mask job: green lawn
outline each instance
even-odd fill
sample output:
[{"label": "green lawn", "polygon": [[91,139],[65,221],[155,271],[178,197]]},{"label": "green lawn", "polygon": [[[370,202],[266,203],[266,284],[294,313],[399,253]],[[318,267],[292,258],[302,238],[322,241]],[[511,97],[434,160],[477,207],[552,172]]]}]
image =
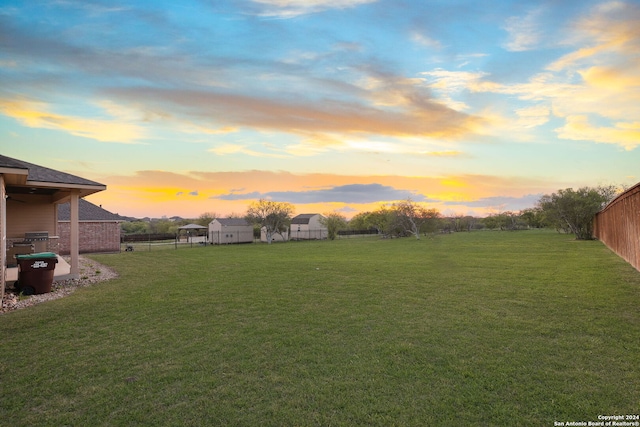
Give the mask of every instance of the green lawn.
[{"label": "green lawn", "polygon": [[12,426],[161,426],[340,426],[369,425],[553,426],[555,421],[597,421],[598,415],[640,413],[640,274],[597,241],[575,241],[572,237],[545,231],[459,233],[420,239],[356,239],[194,248],[190,250],[124,253],[91,257],[120,271],[120,278],[78,290],[69,297],[0,316],[0,425]]}]

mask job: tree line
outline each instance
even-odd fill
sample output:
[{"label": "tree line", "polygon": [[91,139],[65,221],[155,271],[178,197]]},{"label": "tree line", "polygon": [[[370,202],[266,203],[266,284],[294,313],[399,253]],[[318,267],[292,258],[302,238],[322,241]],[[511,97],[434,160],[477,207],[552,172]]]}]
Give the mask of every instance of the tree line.
[{"label": "tree line", "polygon": [[[374,230],[387,238],[412,236],[418,239],[422,236],[440,232],[458,232],[484,229],[495,230],[514,230],[549,227],[554,228],[560,232],[575,234],[577,239],[592,239],[593,219],[596,213],[614,198],[621,190],[614,186],[598,186],[596,187],[583,187],[576,190],[569,188],[543,195],[534,207],[516,212],[509,211],[493,214],[483,218],[457,214],[444,216],[436,209],[426,207],[410,199],[382,205],[377,210],[359,213],[349,220],[339,212],[323,213],[322,223],[328,228],[328,239],[335,239],[340,230]],[[263,199],[250,203],[244,216],[232,215],[232,217],[244,218],[255,227],[257,234],[261,228],[265,231],[267,240],[270,244],[276,234],[281,234],[288,230],[294,213],[293,204]],[[122,231],[126,234],[169,233],[177,234],[179,227],[191,223],[196,223],[206,227],[217,215],[211,212],[205,212],[195,219],[150,219],[129,221],[121,223]]]}]

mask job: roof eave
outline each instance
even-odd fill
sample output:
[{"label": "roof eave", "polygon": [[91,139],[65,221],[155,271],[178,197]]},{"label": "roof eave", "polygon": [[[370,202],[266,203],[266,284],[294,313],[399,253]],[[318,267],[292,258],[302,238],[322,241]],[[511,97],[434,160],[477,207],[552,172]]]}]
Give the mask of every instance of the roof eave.
[{"label": "roof eave", "polygon": [[62,190],[79,190],[80,197],[85,197],[92,194],[102,191],[106,190],[106,185],[93,185],[79,184],[57,183],[46,182],[36,181],[27,181],[25,185],[42,188],[50,188]]},{"label": "roof eave", "polygon": [[5,177],[5,184],[16,185],[26,185],[28,176],[29,172],[28,169],[20,168],[16,168],[0,167],[0,174]]}]

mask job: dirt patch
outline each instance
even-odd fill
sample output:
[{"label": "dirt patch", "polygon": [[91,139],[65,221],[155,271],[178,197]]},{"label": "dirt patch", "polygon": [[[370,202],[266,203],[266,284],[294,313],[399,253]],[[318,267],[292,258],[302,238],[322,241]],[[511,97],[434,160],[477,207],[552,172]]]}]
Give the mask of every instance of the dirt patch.
[{"label": "dirt patch", "polygon": [[[52,286],[52,291],[46,294],[23,296],[19,295],[15,289],[11,288],[7,288],[0,308],[0,313],[11,311],[28,307],[36,304],[61,298],[74,292],[76,289],[114,278],[118,276],[115,271],[105,266],[87,258],[81,256],[78,258],[79,264],[79,279],[72,279],[61,281],[55,281]],[[70,262],[67,256],[65,261]]]}]

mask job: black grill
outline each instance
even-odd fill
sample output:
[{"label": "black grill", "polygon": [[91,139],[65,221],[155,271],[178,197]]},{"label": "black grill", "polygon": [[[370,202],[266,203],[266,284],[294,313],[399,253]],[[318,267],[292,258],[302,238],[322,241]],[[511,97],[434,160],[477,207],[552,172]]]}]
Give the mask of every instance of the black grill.
[{"label": "black grill", "polygon": [[46,241],[49,239],[49,235],[47,231],[43,232],[29,232],[25,233],[25,236],[24,241],[30,243],[38,241]]}]

